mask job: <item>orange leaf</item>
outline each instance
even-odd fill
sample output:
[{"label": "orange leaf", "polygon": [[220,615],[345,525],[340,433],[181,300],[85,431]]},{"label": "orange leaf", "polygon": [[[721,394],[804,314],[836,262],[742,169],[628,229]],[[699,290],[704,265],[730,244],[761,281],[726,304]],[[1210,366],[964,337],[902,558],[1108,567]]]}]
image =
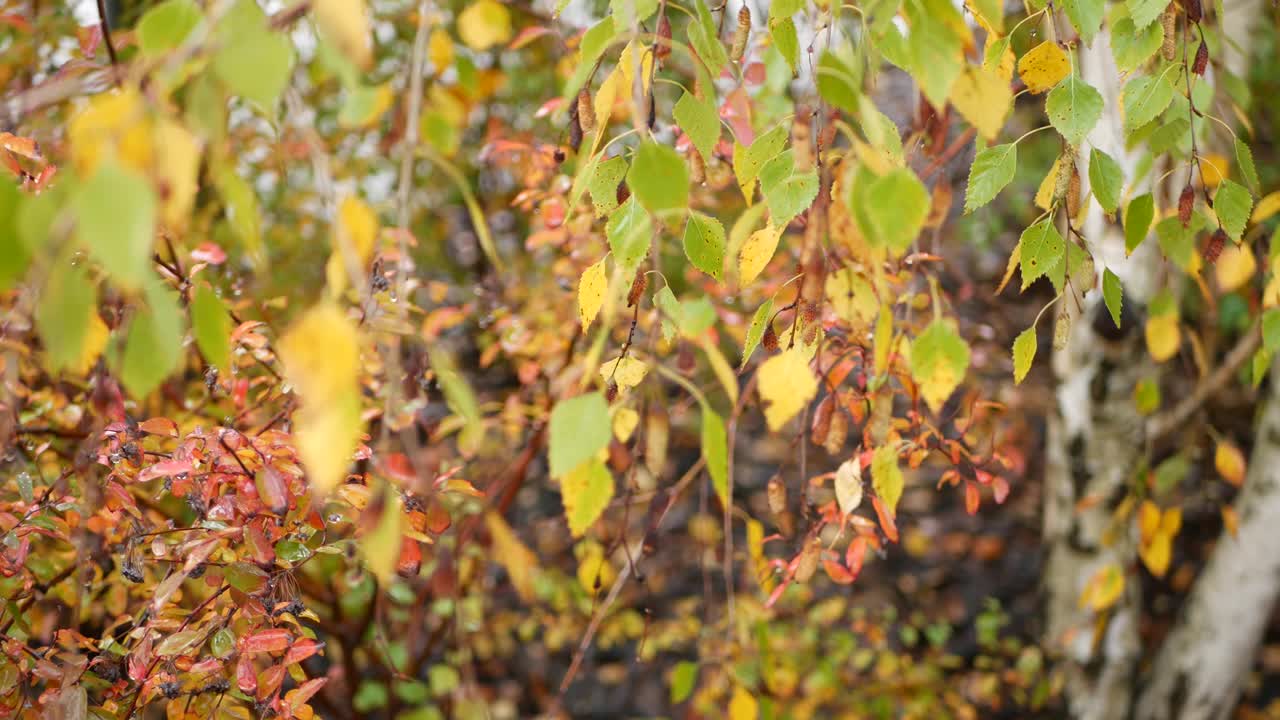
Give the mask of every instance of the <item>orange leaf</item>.
[{"label": "orange leaf", "polygon": [[884,505],[879,497],[873,497],[872,502],[880,524],[883,531],[890,541],[897,543],[899,539],[898,531],[896,527],[894,513]]}]

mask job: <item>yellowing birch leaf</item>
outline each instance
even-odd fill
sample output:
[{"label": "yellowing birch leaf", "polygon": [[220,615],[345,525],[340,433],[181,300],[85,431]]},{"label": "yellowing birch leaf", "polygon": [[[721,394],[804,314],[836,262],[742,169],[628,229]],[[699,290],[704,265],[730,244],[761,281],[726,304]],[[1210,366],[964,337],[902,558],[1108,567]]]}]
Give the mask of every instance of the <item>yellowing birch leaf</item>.
[{"label": "yellowing birch leaf", "polygon": [[493,511],[488,511],[485,516],[485,522],[493,542],[492,548],[495,559],[505,568],[512,585],[523,602],[531,602],[535,597],[535,588],[534,583],[539,572],[537,556],[523,544],[501,515]]},{"label": "yellowing birch leaf", "polygon": [[603,304],[608,283],[605,273],[605,259],[601,260],[588,267],[581,276],[578,289],[578,304],[580,321],[584,333],[598,314]]},{"label": "yellowing birch leaf", "polygon": [[163,150],[156,156],[155,179],[158,185],[158,194],[161,201],[160,214],[162,223],[172,232],[180,232],[186,228],[193,206],[198,187],[198,179],[202,146],[200,140],[183,126],[170,120],[158,122],[155,132],[155,144]]},{"label": "yellowing birch leaf", "polygon": [[733,693],[729,705],[728,711],[729,720],[757,720],[759,712],[757,700],[743,687],[737,686]]},{"label": "yellowing birch leaf", "polygon": [[767,422],[771,430],[776,431],[802,410],[815,395],[818,387],[818,382],[810,368],[808,360],[802,350],[796,347],[769,358],[758,370],[758,391],[765,406],[764,411]]},{"label": "yellowing birch leaf", "polygon": [[1017,66],[1019,75],[1032,94],[1044,93],[1051,89],[1069,74],[1071,65],[1070,60],[1065,52],[1056,42],[1045,41],[1023,55]]},{"label": "yellowing birch leaf", "polygon": [[980,134],[989,141],[997,137],[1004,124],[1005,119],[1012,105],[1013,94],[1008,81],[1000,77],[998,71],[975,66],[966,66],[951,87],[950,101],[966,120],[977,129]]},{"label": "yellowing birch leaf", "polygon": [[1124,588],[1125,581],[1123,571],[1117,563],[1109,563],[1101,568],[1090,578],[1079,600],[1079,605],[1083,608],[1087,607],[1099,612],[1110,608],[1119,598]]},{"label": "yellowing birch leaf", "polygon": [[1254,208],[1251,218],[1251,222],[1255,224],[1259,223],[1273,216],[1280,211],[1280,191],[1275,191],[1263,197]]},{"label": "yellowing birch leaf", "polygon": [[1199,166],[1202,172],[1202,181],[1209,188],[1217,187],[1229,175],[1230,161],[1226,156],[1218,153],[1204,153]]},{"label": "yellowing birch leaf", "polygon": [[338,306],[326,301],[308,310],[279,341],[279,355],[284,364],[287,378],[302,403],[295,415],[294,441],[311,483],[319,495],[326,495],[344,479],[363,429],[360,414],[360,350],[357,330]]},{"label": "yellowing birch leaf", "polygon": [[774,227],[771,222],[766,228],[755,231],[742,246],[739,252],[739,285],[744,286],[756,279],[771,259],[778,245],[782,230]]},{"label": "yellowing birch leaf", "polygon": [[871,469],[873,488],[876,494],[890,515],[896,515],[896,508],[904,488],[904,479],[898,461],[897,451],[890,445],[882,445],[876,449],[872,457]]},{"label": "yellowing birch leaf", "polygon": [[1247,464],[1243,453],[1236,445],[1226,440],[1219,440],[1216,446],[1214,460],[1216,470],[1226,481],[1236,487],[1241,487],[1244,481]]},{"label": "yellowing birch leaf", "polygon": [[92,98],[87,107],[72,118],[67,132],[71,147],[71,160],[81,177],[90,177],[103,157],[112,155],[129,168],[145,173],[151,169],[153,151],[152,126],[140,93],[131,86],[117,91],[101,94]]},{"label": "yellowing birch leaf", "polygon": [[1220,289],[1224,292],[1231,292],[1241,287],[1252,279],[1257,269],[1257,264],[1254,255],[1248,244],[1236,245],[1229,243],[1222,252],[1214,266],[1215,276]]},{"label": "yellowing birch leaf", "polygon": [[631,357],[620,357],[600,365],[600,375],[605,382],[614,381],[620,388],[631,388],[637,386],[643,379],[647,373],[648,367],[646,363]]},{"label": "yellowing birch leaf", "polygon": [[334,248],[326,267],[326,279],[333,296],[339,296],[346,287],[349,279],[362,280],[364,269],[373,252],[379,228],[378,220],[375,213],[366,203],[356,196],[347,196],[340,205],[337,220],[334,226],[332,240]]},{"label": "yellowing birch leaf", "polygon": [[929,406],[936,414],[966,375],[970,359],[969,347],[946,321],[937,318],[911,345],[911,365],[912,377],[920,387],[921,393]]},{"label": "yellowing birch leaf", "polygon": [[611,423],[615,438],[620,442],[624,442],[628,441],[639,423],[639,415],[637,411],[631,408],[623,407],[616,407],[613,412]]},{"label": "yellowing birch leaf", "polygon": [[1178,317],[1176,313],[1166,313],[1148,318],[1145,327],[1145,338],[1149,353],[1157,363],[1166,361],[1177,353],[1180,343],[1180,333]]},{"label": "yellowing birch leaf", "polygon": [[428,45],[428,58],[438,74],[452,65],[454,58],[454,47],[453,40],[445,29],[437,27],[430,35]]},{"label": "yellowing birch leaf", "polygon": [[383,491],[385,502],[377,503],[366,508],[365,513],[372,512],[380,506],[380,514],[367,525],[368,529],[359,539],[357,544],[362,560],[370,572],[384,585],[393,579],[400,554],[404,528],[403,517],[403,505],[399,493],[389,487],[385,487]]},{"label": "yellowing birch leaf", "polygon": [[1167,572],[1171,561],[1172,543],[1172,537],[1164,533],[1157,533],[1150,542],[1141,544],[1139,548],[1139,556],[1150,572],[1157,577],[1163,577]]},{"label": "yellowing birch leaf", "polygon": [[984,45],[984,58],[999,44],[1000,53],[998,59],[988,64],[988,66],[993,66],[997,74],[1007,83],[1011,82],[1015,68],[1016,57],[1009,42],[1004,41],[996,33],[988,33]]},{"label": "yellowing birch leaf", "polygon": [[90,311],[78,362],[68,367],[69,372],[78,375],[86,375],[91,371],[107,344],[111,332],[96,311]]},{"label": "yellowing birch leaf", "polygon": [[593,459],[580,464],[561,479],[561,492],[567,520],[573,537],[579,537],[597,520],[607,507],[614,494],[614,481],[609,471],[599,459]]},{"label": "yellowing birch leaf", "polygon": [[355,65],[362,70],[369,70],[373,63],[373,49],[369,15],[364,0],[313,0],[312,5],[312,13],[322,35]]},{"label": "yellowing birch leaf", "polygon": [[458,17],[458,32],[463,42],[473,50],[482,51],[508,41],[512,34],[512,28],[510,14],[506,7],[495,0],[478,0],[466,8]]},{"label": "yellowing birch leaf", "polygon": [[1063,156],[1059,155],[1042,181],[1034,197],[1034,202],[1036,206],[1043,210],[1048,210],[1052,207],[1053,197],[1058,176],[1059,175]]}]

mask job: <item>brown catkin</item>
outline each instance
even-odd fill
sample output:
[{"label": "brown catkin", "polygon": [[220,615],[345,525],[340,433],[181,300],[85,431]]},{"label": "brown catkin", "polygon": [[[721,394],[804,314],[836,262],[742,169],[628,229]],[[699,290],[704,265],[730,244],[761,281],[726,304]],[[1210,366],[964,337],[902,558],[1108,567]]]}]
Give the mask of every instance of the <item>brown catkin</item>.
[{"label": "brown catkin", "polygon": [[1178,216],[1180,221],[1184,228],[1189,226],[1194,206],[1195,197],[1195,193],[1192,186],[1189,182],[1183,189],[1180,194],[1178,204]]},{"label": "brown catkin", "polygon": [[779,340],[777,335],[772,326],[773,325],[767,325],[762,338],[762,343],[768,352],[777,352],[779,348]]},{"label": "brown catkin", "polygon": [[643,270],[638,268],[627,296],[627,307],[633,307],[640,301],[647,286],[647,276]]},{"label": "brown catkin", "polygon": [[583,138],[583,132],[578,113],[578,103],[575,102],[570,105],[569,112],[569,146],[575,152],[579,151]]},{"label": "brown catkin", "polygon": [[816,446],[824,446],[831,428],[832,420],[835,407],[834,396],[830,395],[818,404],[815,410],[810,432],[810,440]]},{"label": "brown catkin", "polygon": [[1219,227],[1210,237],[1204,249],[1203,254],[1204,259],[1207,263],[1211,264],[1215,263],[1224,248],[1228,238],[1227,234],[1223,228]]},{"label": "brown catkin", "polygon": [[781,475],[776,474],[768,481],[767,488],[767,499],[769,508],[771,513],[776,516],[785,513],[787,501],[787,492],[786,487]]},{"label": "brown catkin", "polygon": [[704,184],[706,180],[706,167],[700,153],[695,149],[691,149],[688,155],[689,161],[690,179],[695,186]]},{"label": "brown catkin", "polygon": [[1066,200],[1068,216],[1073,219],[1079,216],[1081,208],[1081,178],[1078,168],[1073,165],[1072,172],[1069,178],[1066,196]]},{"label": "brown catkin", "polygon": [[832,416],[831,421],[824,444],[826,451],[832,455],[837,455],[843,448],[848,436],[848,418],[842,407],[838,407]]},{"label": "brown catkin", "polygon": [[737,25],[732,40],[730,58],[733,62],[740,62],[744,55],[749,37],[751,22],[751,14],[749,9],[745,4],[739,9]]},{"label": "brown catkin", "polygon": [[1208,49],[1206,43],[1202,40],[1197,48],[1192,67],[1193,74],[1200,76],[1204,75],[1207,68],[1209,58]]},{"label": "brown catkin", "polygon": [[618,205],[624,204],[631,196],[630,190],[625,180],[619,182],[619,184],[616,191],[615,198]]},{"label": "brown catkin", "polygon": [[596,119],[593,100],[589,91],[585,87],[579,91],[577,98],[577,107],[579,124],[584,132],[589,132],[595,129]]},{"label": "brown catkin", "polygon": [[672,27],[664,11],[659,21],[654,52],[656,60],[662,60],[669,56],[672,50]]},{"label": "brown catkin", "polygon": [[1173,61],[1176,57],[1176,19],[1177,9],[1176,4],[1171,2],[1166,9],[1161,17],[1161,22],[1164,34],[1163,38],[1163,42],[1161,50],[1162,56],[1166,61]]},{"label": "brown catkin", "polygon": [[1055,350],[1061,350],[1065,348],[1069,338],[1071,322],[1068,314],[1064,312],[1058,314],[1054,330],[1053,346]]},{"label": "brown catkin", "polygon": [[1068,151],[1061,155],[1056,178],[1053,196],[1054,200],[1063,200],[1067,195],[1072,176],[1075,174],[1075,160],[1073,155]]},{"label": "brown catkin", "polygon": [[1183,4],[1188,22],[1198,24],[1202,19],[1203,14],[1201,0],[1183,0]]},{"label": "brown catkin", "polygon": [[800,583],[806,583],[812,578],[816,571],[819,563],[821,551],[820,541],[815,537],[812,541],[808,542],[798,558],[795,575],[795,580]]}]

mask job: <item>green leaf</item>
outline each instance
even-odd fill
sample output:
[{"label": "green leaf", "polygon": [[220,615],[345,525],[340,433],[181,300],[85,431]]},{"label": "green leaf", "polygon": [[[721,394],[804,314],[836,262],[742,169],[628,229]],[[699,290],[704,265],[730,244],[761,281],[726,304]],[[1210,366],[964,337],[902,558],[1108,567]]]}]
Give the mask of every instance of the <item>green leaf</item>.
[{"label": "green leaf", "polygon": [[772,297],[763,303],[754,314],[745,337],[741,363],[741,367],[745,365],[762,338],[768,322],[771,317],[774,302]]},{"label": "green leaf", "polygon": [[1152,121],[1169,106],[1173,99],[1174,89],[1166,72],[1156,76],[1135,76],[1125,85],[1122,95],[1122,104],[1124,112],[1124,126],[1126,133],[1130,133]]},{"label": "green leaf", "polygon": [[1248,145],[1237,137],[1234,144],[1238,167],[1245,182],[1254,194],[1260,194],[1260,183],[1252,153]]},{"label": "green leaf", "polygon": [[1131,200],[1124,214],[1123,218],[1126,248],[1126,253],[1131,254],[1146,237],[1150,229],[1154,216],[1154,199],[1150,193],[1146,193]]},{"label": "green leaf", "polygon": [[820,58],[816,72],[815,82],[820,96],[833,106],[853,115],[857,114],[860,108],[859,78],[857,68],[862,67],[857,64],[851,65],[832,50],[825,50]]},{"label": "green leaf", "polygon": [[213,59],[213,71],[234,93],[253,103],[267,116],[274,118],[279,99],[288,84],[294,65],[295,57],[292,45],[285,35],[269,30],[266,16],[255,0],[238,0],[221,22],[218,33],[220,46]]},{"label": "green leaf", "polygon": [[155,56],[179,47],[199,24],[203,18],[203,14],[199,6],[192,0],[166,0],[149,9],[140,19],[136,31],[139,47],[143,55]]},{"label": "green leaf", "polygon": [[[574,537],[579,537],[597,520],[607,507],[614,494],[614,480],[606,466],[599,459],[592,457],[571,470],[561,481],[561,494],[569,527]],[[607,436],[610,432],[607,417],[602,426]]]},{"label": "green leaf", "polygon": [[633,196],[612,213],[606,225],[606,236],[615,260],[626,272],[632,272],[649,252],[652,233],[652,224],[648,215],[640,206]]},{"label": "green leaf", "polygon": [[182,357],[182,328],[176,295],[155,280],[146,286],[146,307],[137,309],[130,323],[119,370],[120,381],[134,398],[140,400],[146,397],[179,366]]},{"label": "green leaf", "polygon": [[1162,14],[1171,0],[1127,0],[1126,4],[1130,16],[1136,28],[1143,28],[1152,23]]},{"label": "green leaf", "polygon": [[1114,213],[1118,208],[1123,188],[1124,177],[1122,168],[1111,156],[1100,150],[1093,148],[1090,154],[1088,175],[1093,195],[1105,212]]},{"label": "green leaf", "polygon": [[1215,194],[1213,208],[1223,228],[1232,239],[1239,242],[1248,220],[1252,207],[1252,197],[1246,188],[1228,179],[1223,179]]},{"label": "green leaf", "polygon": [[18,231],[18,218],[22,197],[16,185],[4,178],[0,183],[0,292],[10,289],[22,279],[31,260],[31,253],[21,240]]},{"label": "green leaf", "polygon": [[945,107],[952,87],[964,64],[963,52],[964,36],[956,29],[965,27],[965,21],[949,0],[912,0],[905,4],[907,23],[911,30],[906,40],[912,75],[919,85],[927,100],[936,108]]},{"label": "green leaf", "polygon": [[1138,30],[1130,17],[1125,17],[1114,22],[1111,31],[1111,50],[1118,69],[1122,73],[1132,72],[1152,57],[1161,47],[1163,39],[1163,27],[1156,22]]},{"label": "green leaf", "polygon": [[748,148],[735,143],[733,162],[734,173],[748,202],[752,200],[755,183],[763,166],[782,152],[788,138],[787,128],[781,125],[757,137]]},{"label": "green leaf", "polygon": [[888,444],[877,447],[872,457],[871,467],[872,485],[877,496],[891,514],[896,514],[896,509],[904,488],[904,478],[898,463],[897,453],[894,447]]},{"label": "green leaf", "polygon": [[695,0],[696,19],[688,23],[688,34],[691,45],[713,78],[718,77],[729,60],[725,49],[718,36],[718,27],[705,0]]},{"label": "green leaf", "polygon": [[940,411],[943,405],[964,378],[970,361],[970,348],[948,322],[940,318],[935,320],[911,343],[911,376],[920,387],[921,393],[931,409],[936,413]]},{"label": "green leaf", "polygon": [[1097,90],[1073,73],[1064,79],[1048,94],[1045,107],[1050,122],[1072,147],[1079,147],[1088,133],[1093,129],[1101,117],[1103,108],[1103,98]]},{"label": "green leaf", "polygon": [[62,258],[51,268],[49,278],[41,292],[35,312],[35,323],[45,350],[47,366],[54,372],[77,365],[81,357],[91,314],[96,311],[96,287],[90,280],[83,265],[74,265]]},{"label": "green leaf", "polygon": [[612,434],[608,414],[608,407],[602,394],[597,391],[558,402],[553,409],[549,423],[549,456],[550,474],[560,479],[592,458],[600,451],[608,446]]},{"label": "green leaf", "polygon": [[1037,279],[1047,274],[1063,262],[1066,249],[1065,243],[1051,219],[1046,219],[1027,228],[1022,234],[1020,240],[1020,265],[1022,277],[1022,290],[1024,291]]},{"label": "green leaf", "polygon": [[231,228],[244,244],[249,253],[255,255],[261,253],[261,235],[259,203],[253,188],[231,168],[224,168],[215,175],[215,184],[224,203]]},{"label": "green leaf", "polygon": [[655,13],[658,7],[658,0],[610,0],[610,7],[611,15],[617,18],[617,21],[625,27],[630,27],[634,21],[643,22]]},{"label": "green leaf", "polygon": [[799,60],[799,42],[798,33],[793,20],[788,17],[769,21],[769,27],[770,35],[775,47],[786,61],[793,74],[797,71]]},{"label": "green leaf", "polygon": [[592,199],[593,206],[597,217],[602,217],[610,213],[618,207],[618,186],[627,172],[628,166],[624,157],[618,156],[596,164],[590,176],[587,187]]},{"label": "green leaf", "polygon": [[109,160],[101,164],[93,176],[80,187],[76,195],[77,228],[79,236],[116,283],[127,289],[136,289],[151,275],[151,262],[157,210],[156,200],[150,184],[143,175]]},{"label": "green leaf", "polygon": [[298,565],[312,556],[312,551],[304,544],[296,540],[286,538],[277,542],[274,549],[277,559],[283,561],[285,567],[293,567]]},{"label": "green leaf", "polygon": [[204,637],[204,631],[193,629],[180,630],[169,635],[155,647],[154,653],[159,657],[171,657],[181,655],[201,643]]},{"label": "green leaf", "polygon": [[438,384],[449,408],[464,423],[459,438],[459,446],[465,452],[472,452],[479,447],[484,438],[485,427],[475,392],[468,381],[466,375],[458,369],[453,357],[442,345],[434,345],[427,348],[429,363],[435,372]]},{"label": "green leaf", "polygon": [[1262,318],[1262,335],[1264,348],[1270,353],[1274,353],[1280,350],[1280,308],[1272,308],[1265,311]]},{"label": "green leaf", "polygon": [[1086,43],[1091,43],[1098,31],[1105,16],[1104,0],[1062,0],[1059,6],[1065,13],[1072,24]]},{"label": "green leaf", "polygon": [[620,29],[612,16],[607,16],[591,27],[584,33],[579,45],[579,53],[576,66],[573,73],[566,82],[563,98],[568,101],[574,101],[579,91],[591,76],[603,54],[620,32]]},{"label": "green leaf", "polygon": [[689,170],[673,148],[656,142],[646,142],[637,149],[627,176],[628,185],[633,194],[645,208],[654,213],[684,209],[688,203]]},{"label": "green leaf", "polygon": [[1157,223],[1155,229],[1158,241],[1165,256],[1176,265],[1184,270],[1188,270],[1195,248],[1195,236],[1197,229],[1195,224],[1189,227],[1184,227],[1178,217],[1172,216],[1163,219]]},{"label": "green leaf", "polygon": [[1013,344],[1012,351],[1015,383],[1020,384],[1030,370],[1037,351],[1037,338],[1036,329],[1034,325],[1019,333]]},{"label": "green leaf", "polygon": [[233,632],[227,628],[220,628],[212,637],[210,641],[210,650],[213,656],[222,659],[229,658],[234,651],[236,640]]},{"label": "green leaf", "polygon": [[213,289],[202,284],[196,291],[191,306],[191,317],[193,333],[197,345],[207,362],[211,365],[223,370],[228,369],[230,358],[230,336],[233,329],[230,316],[225,306]]},{"label": "green leaf", "polygon": [[759,178],[762,192],[768,206],[773,224],[779,228],[784,228],[796,216],[810,207],[817,195],[819,187],[819,180],[816,170],[798,172],[795,167],[793,151],[788,149],[767,162],[761,170]]},{"label": "green leaf", "polygon": [[679,661],[672,670],[670,693],[670,697],[672,705],[682,703],[689,698],[696,685],[699,669],[698,663],[690,661]]},{"label": "green leaf", "polygon": [[1120,328],[1123,303],[1123,293],[1121,281],[1109,268],[1104,268],[1102,287],[1104,302],[1110,314],[1116,328]]},{"label": "green leaf", "polygon": [[877,232],[877,237],[872,241],[881,243],[900,253],[910,248],[927,219],[930,206],[929,193],[914,172],[905,168],[896,168],[875,180],[866,193],[867,204],[864,209]]},{"label": "green leaf", "polygon": [[727,435],[723,419],[709,407],[704,404],[702,411],[701,440],[702,452],[713,487],[722,503],[728,504],[728,476]]},{"label": "green leaf", "polygon": [[1017,168],[1017,149],[1016,142],[984,148],[978,152],[971,167],[965,201],[965,213],[969,213],[991,202],[1013,179]]},{"label": "green leaf", "polygon": [[689,137],[694,146],[705,161],[713,157],[714,148],[720,136],[720,122],[714,98],[709,102],[700,100],[686,91],[673,108],[673,116],[679,126]]},{"label": "green leaf", "polygon": [[691,264],[696,268],[718,280],[722,277],[726,243],[726,235],[722,224],[716,219],[697,212],[691,212],[685,229],[684,240],[684,251]]},{"label": "green leaf", "polygon": [[903,158],[903,151],[901,139],[897,125],[878,109],[874,101],[868,95],[861,95],[859,102],[859,112],[858,117],[861,128],[869,143],[873,146],[883,151],[896,163],[901,163]]},{"label": "green leaf", "polygon": [[997,33],[1003,32],[1004,28],[1004,10],[1002,0],[972,0],[970,5],[990,26]]}]

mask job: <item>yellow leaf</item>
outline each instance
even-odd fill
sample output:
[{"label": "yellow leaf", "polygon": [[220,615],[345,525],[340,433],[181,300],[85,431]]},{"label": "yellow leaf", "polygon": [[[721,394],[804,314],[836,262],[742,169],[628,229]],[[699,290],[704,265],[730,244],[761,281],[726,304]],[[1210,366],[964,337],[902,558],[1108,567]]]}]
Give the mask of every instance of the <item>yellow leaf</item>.
[{"label": "yellow leaf", "polygon": [[[628,43],[620,54],[616,69],[621,72],[621,87],[628,93],[634,86],[634,75],[637,63],[635,57],[636,47],[635,40]],[[651,48],[642,46],[641,55],[639,63],[642,83],[641,93],[647,93],[652,75],[653,53]]]},{"label": "yellow leaf", "polygon": [[594,458],[579,465],[561,479],[561,492],[567,520],[573,537],[579,537],[597,520],[607,507],[614,494],[614,480],[609,471],[599,459]]},{"label": "yellow leaf", "polygon": [[495,558],[506,570],[512,585],[521,599],[527,603],[535,599],[535,589],[534,582],[539,571],[537,556],[524,545],[500,514],[489,510],[484,518],[493,544],[492,548]]},{"label": "yellow leaf", "polygon": [[1023,55],[1017,66],[1019,75],[1032,94],[1039,94],[1050,90],[1070,73],[1071,63],[1066,53],[1056,42],[1045,41]]},{"label": "yellow leaf", "polygon": [[1043,210],[1047,210],[1051,209],[1058,176],[1061,170],[1062,156],[1060,154],[1041,183],[1034,198],[1034,202],[1036,206]]},{"label": "yellow leaf", "polygon": [[1273,216],[1280,211],[1280,191],[1274,191],[1263,197],[1254,209],[1251,218],[1251,222],[1255,224],[1259,223]]},{"label": "yellow leaf", "polygon": [[1150,500],[1144,500],[1139,507],[1138,521],[1140,537],[1144,543],[1148,542],[1159,532],[1161,520],[1161,512],[1158,507]]},{"label": "yellow leaf", "polygon": [[1176,354],[1180,345],[1180,331],[1177,315],[1172,312],[1148,318],[1145,327],[1145,338],[1149,353],[1157,363],[1166,361]]},{"label": "yellow leaf", "polygon": [[581,276],[578,289],[578,304],[580,321],[584,333],[598,314],[603,304],[607,287],[607,279],[605,273],[605,259],[601,260],[588,267]]},{"label": "yellow leaf", "polygon": [[1280,306],[1280,275],[1273,275],[1264,289],[1263,302],[1263,307],[1267,309]]},{"label": "yellow leaf", "polygon": [[508,41],[512,34],[512,28],[510,14],[506,7],[495,0],[478,0],[465,9],[458,18],[458,31],[463,42],[473,50],[482,51]]},{"label": "yellow leaf", "polygon": [[1223,506],[1221,509],[1221,516],[1223,521],[1224,529],[1235,539],[1238,533],[1238,515],[1232,506]]},{"label": "yellow leaf", "polygon": [[81,177],[90,177],[103,157],[113,155],[123,164],[144,174],[150,171],[153,153],[152,128],[142,97],[132,86],[117,91],[98,95],[91,99],[87,107],[72,119],[68,128],[72,162]]},{"label": "yellow leaf", "polygon": [[998,136],[1012,103],[1013,94],[1008,81],[1000,77],[997,71],[974,66],[966,66],[953,84],[950,95],[950,102],[971,125],[987,140],[993,140]]},{"label": "yellow leaf", "polygon": [[1125,581],[1123,571],[1117,563],[1110,563],[1096,571],[1087,584],[1079,602],[1081,607],[1088,607],[1096,611],[1103,611],[1115,604],[1123,591]]},{"label": "yellow leaf", "polygon": [[648,367],[646,363],[631,357],[620,357],[600,365],[600,375],[606,383],[612,380],[621,388],[631,388],[637,386],[643,379],[647,373]]},{"label": "yellow leaf", "polygon": [[1243,286],[1252,279],[1257,268],[1255,257],[1250,247],[1246,244],[1236,245],[1228,242],[1226,247],[1222,252],[1215,265],[1215,276],[1221,292],[1231,292]]},{"label": "yellow leaf", "polygon": [[1202,173],[1202,181],[1208,187],[1212,188],[1217,186],[1229,175],[1230,161],[1226,156],[1216,153],[1206,153],[1201,157],[1200,166]]},{"label": "yellow leaf", "polygon": [[400,555],[403,535],[403,507],[399,492],[388,486],[382,490],[384,500],[371,505],[365,512],[370,513],[376,510],[380,513],[375,519],[365,519],[367,530],[359,539],[358,546],[365,565],[372,574],[384,585],[393,579]]},{"label": "yellow leaf", "polygon": [[155,143],[162,150],[156,158],[156,180],[161,201],[161,220],[168,229],[174,232],[180,232],[186,228],[198,188],[198,179],[202,146],[200,140],[180,124],[169,120],[162,120],[155,129]]},{"label": "yellow leaf", "polygon": [[453,42],[448,32],[442,28],[436,28],[430,35],[428,46],[428,58],[438,74],[452,65],[454,57],[454,47]]},{"label": "yellow leaf", "polygon": [[736,405],[738,398],[738,389],[737,376],[716,344],[708,335],[704,335],[700,343],[707,357],[713,371],[725,392],[731,406]]},{"label": "yellow leaf", "polygon": [[757,720],[759,710],[757,701],[745,688],[738,686],[734,691],[729,704],[728,714],[730,720]]},{"label": "yellow leaf", "polygon": [[893,321],[891,308],[886,304],[881,306],[873,338],[874,348],[874,367],[876,376],[882,376],[887,372],[893,344]]},{"label": "yellow leaf", "polygon": [[1182,512],[1180,507],[1173,507],[1164,511],[1161,517],[1159,532],[1171,537],[1176,537],[1181,528],[1182,520]]},{"label": "yellow leaf", "polygon": [[373,49],[369,15],[363,0],[313,0],[312,5],[312,12],[321,33],[331,43],[356,66],[363,70],[369,70],[373,63]]},{"label": "yellow leaf", "polygon": [[76,364],[68,368],[69,372],[80,375],[86,375],[91,371],[107,344],[109,337],[109,329],[95,310],[91,309],[79,360]]},{"label": "yellow leaf", "polygon": [[331,302],[322,302],[305,313],[279,341],[279,355],[285,367],[287,378],[301,402],[301,407],[295,414],[294,441],[313,487],[319,495],[326,495],[344,479],[363,430],[360,414],[360,350],[357,330],[339,307]]},{"label": "yellow leaf", "polygon": [[1015,271],[1020,265],[1021,244],[1019,243],[1012,251],[1008,260],[1005,272],[997,289],[994,295],[999,295],[1009,283]]},{"label": "yellow leaf", "polygon": [[593,540],[585,540],[574,548],[575,555],[578,559],[577,578],[582,588],[589,593],[594,594],[597,589],[606,590],[612,586],[617,576],[616,571],[606,557],[603,547],[597,542]]},{"label": "yellow leaf", "polygon": [[870,282],[852,268],[845,268],[837,272],[828,274],[826,281],[825,294],[832,308],[840,318],[858,327],[868,327],[876,318],[880,307],[880,303]]},{"label": "yellow leaf", "polygon": [[896,514],[896,508],[903,492],[905,482],[899,463],[896,449],[891,445],[882,445],[874,451],[871,468],[873,489],[891,516]]},{"label": "yellow leaf", "polygon": [[1219,440],[1216,447],[1214,460],[1216,469],[1223,479],[1234,486],[1239,487],[1243,484],[1247,467],[1246,460],[1241,450],[1228,440]]},{"label": "yellow leaf", "polygon": [[765,268],[775,252],[781,236],[782,230],[774,227],[771,222],[766,228],[755,231],[742,246],[739,253],[739,285],[744,286],[755,280]]},{"label": "yellow leaf", "polygon": [[358,282],[362,281],[364,270],[372,254],[379,229],[378,219],[372,209],[357,196],[346,196],[340,205],[337,220],[334,226],[332,240],[334,248],[326,267],[326,279],[330,290],[335,297],[340,296],[349,279]]},{"label": "yellow leaf", "polygon": [[818,383],[801,348],[793,348],[768,359],[758,370],[758,391],[762,400],[766,405],[764,410],[767,422],[772,431],[776,431],[803,409],[816,394]]},{"label": "yellow leaf", "polygon": [[620,442],[626,442],[632,435],[639,422],[639,415],[637,411],[631,408],[623,407],[616,407],[613,412],[612,419],[612,428],[615,438]]},{"label": "yellow leaf", "polygon": [[1158,577],[1163,577],[1167,572],[1171,561],[1172,539],[1167,533],[1157,533],[1149,543],[1142,544],[1139,549],[1140,558],[1152,574]]},{"label": "yellow leaf", "polygon": [[[1005,50],[1001,55],[999,59],[999,63],[995,68],[998,75],[1008,83],[1012,81],[1016,61],[1016,57],[1012,49],[1011,44],[1006,44]],[[984,58],[989,49],[1002,39],[994,33],[988,33],[984,45]]]}]

